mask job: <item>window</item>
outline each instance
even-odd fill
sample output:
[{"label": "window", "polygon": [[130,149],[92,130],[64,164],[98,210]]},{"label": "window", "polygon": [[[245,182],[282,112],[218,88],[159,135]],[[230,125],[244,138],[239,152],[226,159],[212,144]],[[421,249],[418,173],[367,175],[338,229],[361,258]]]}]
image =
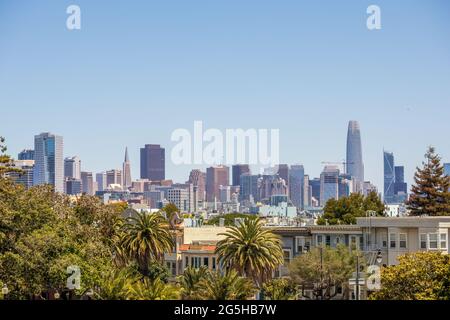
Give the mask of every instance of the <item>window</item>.
[{"label": "window", "polygon": [[321,235],[317,235],[317,244],[318,246],[322,245],[323,241],[323,236]]},{"label": "window", "polygon": [[391,233],[389,236],[390,248],[396,248],[396,235],[395,233]]},{"label": "window", "polygon": [[438,234],[436,233],[431,233],[428,235],[429,239],[429,249],[438,249]]},{"label": "window", "polygon": [[203,265],[209,267],[209,258],[208,257],[204,257],[203,260]]},{"label": "window", "polygon": [[188,267],[189,265],[189,259],[187,256],[185,259],[185,267]]},{"label": "window", "polygon": [[382,246],[383,248],[387,248],[387,244],[388,242],[387,238],[387,234],[383,234],[381,238]]},{"label": "window", "polygon": [[447,233],[441,233],[440,236],[440,249],[447,249]]},{"label": "window", "polygon": [[303,253],[304,242],[304,238],[302,237],[297,237],[295,238],[296,244],[296,252],[299,253]]},{"label": "window", "polygon": [[212,270],[216,270],[216,258],[214,257],[212,257]]},{"label": "window", "polygon": [[331,237],[332,236],[328,235],[326,237],[326,246],[330,247],[331,245]]},{"label": "window", "polygon": [[401,233],[399,235],[399,247],[402,249],[406,249],[407,247],[407,234]]},{"label": "window", "polygon": [[350,249],[358,249],[358,245],[357,241],[356,236],[350,236]]},{"label": "window", "polygon": [[341,243],[341,239],[340,236],[337,236],[335,239],[335,244],[338,245]]},{"label": "window", "polygon": [[199,257],[191,257],[191,266],[194,268],[200,268],[201,264],[201,258]]},{"label": "window", "polygon": [[291,258],[291,251],[287,249],[283,249],[284,259],[284,264],[286,267],[289,263]]},{"label": "window", "polygon": [[420,234],[420,249],[425,249],[426,251],[427,247],[427,234]]}]

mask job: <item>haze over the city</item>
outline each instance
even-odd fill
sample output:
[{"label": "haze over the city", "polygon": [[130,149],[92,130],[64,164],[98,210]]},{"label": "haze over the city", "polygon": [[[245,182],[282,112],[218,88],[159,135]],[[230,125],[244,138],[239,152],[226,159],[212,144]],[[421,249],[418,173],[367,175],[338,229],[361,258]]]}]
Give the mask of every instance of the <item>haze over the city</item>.
[{"label": "haze over the city", "polygon": [[358,120],[361,126],[362,147],[366,178],[383,191],[383,148],[395,153],[397,163],[405,166],[405,178],[410,186],[415,168],[421,161],[428,145],[434,145],[445,162],[450,162],[449,135],[450,101],[450,4],[446,1],[375,1],[381,9],[382,29],[370,31],[366,26],[368,1],[329,2],[325,5],[309,1],[274,1],[270,3],[258,1],[137,1],[133,3],[106,3],[76,0],[82,11],[82,30],[66,30],[66,9],[70,1],[0,2],[0,107],[2,111],[0,134],[7,138],[8,152],[14,156],[24,148],[33,148],[33,135],[48,131],[64,136],[64,156],[79,155],[84,170],[97,172],[121,167],[126,145],[129,151],[133,179],[139,177],[139,148],[150,143],[160,144],[167,149],[167,177],[180,182],[187,180],[191,166],[175,166],[170,161],[170,152],[175,143],[170,141],[171,132],[180,127],[192,131],[194,120],[202,120],[206,128],[255,128],[280,129],[280,163],[301,163],[310,177],[318,177],[323,168],[322,161],[339,162],[346,158],[346,140],[348,120]]}]

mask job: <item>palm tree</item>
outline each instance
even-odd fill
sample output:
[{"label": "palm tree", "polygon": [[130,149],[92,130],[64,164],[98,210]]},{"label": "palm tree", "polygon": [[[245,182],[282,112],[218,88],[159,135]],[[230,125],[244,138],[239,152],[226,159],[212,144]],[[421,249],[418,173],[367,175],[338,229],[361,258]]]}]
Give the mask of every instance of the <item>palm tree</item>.
[{"label": "palm tree", "polygon": [[196,287],[196,297],[201,300],[219,300],[223,301],[228,300],[248,300],[256,294],[256,289],[250,280],[244,277],[240,277],[236,271],[232,270],[222,274],[219,272],[211,272],[207,274],[207,276],[200,280]]},{"label": "palm tree", "polygon": [[123,269],[121,270],[117,269],[112,271],[111,271],[102,278],[100,284],[95,292],[96,299],[103,300],[125,300],[129,299],[129,290],[131,285],[140,279],[134,274],[131,269]]},{"label": "palm tree", "polygon": [[260,289],[264,282],[271,278],[273,271],[278,267],[283,264],[284,260],[281,244],[281,240],[268,229],[263,229],[263,222],[259,219],[252,219],[246,218],[242,224],[238,227],[230,227],[229,231],[223,234],[225,238],[217,243],[216,251],[222,266],[236,270],[239,275],[251,278]]},{"label": "palm tree", "polygon": [[182,288],[181,295],[182,300],[194,300],[197,298],[196,295],[197,285],[201,280],[209,275],[209,269],[205,266],[201,266],[200,268],[196,268],[190,267],[186,268],[183,273],[179,278],[179,282]]},{"label": "palm tree", "polygon": [[171,251],[174,245],[173,239],[166,219],[159,213],[150,214],[138,213],[136,217],[131,217],[126,219],[126,223],[123,224],[120,245],[129,257],[137,261],[139,269],[144,276],[148,276],[149,270],[149,264],[152,259],[163,263],[164,257],[164,253]]},{"label": "palm tree", "polygon": [[140,281],[135,282],[129,289],[129,295],[131,300],[175,300],[179,299],[179,292],[178,288],[173,285],[164,283],[163,281],[157,278],[153,280],[145,277]]}]

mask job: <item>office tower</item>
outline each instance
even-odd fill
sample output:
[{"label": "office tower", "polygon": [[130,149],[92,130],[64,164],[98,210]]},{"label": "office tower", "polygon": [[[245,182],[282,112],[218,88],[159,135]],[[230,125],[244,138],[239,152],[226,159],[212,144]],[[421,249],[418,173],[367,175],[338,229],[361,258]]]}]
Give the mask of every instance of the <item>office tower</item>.
[{"label": "office tower", "polygon": [[206,179],[206,192],[207,202],[214,202],[219,200],[220,196],[219,188],[221,184],[224,186],[229,185],[229,167],[221,165],[222,166],[218,166],[207,168]]},{"label": "office tower", "polygon": [[240,201],[248,201],[252,202],[259,201],[259,190],[258,185],[259,179],[262,177],[259,175],[252,175],[248,173],[242,175],[240,181]]},{"label": "office tower", "polygon": [[[349,195],[354,192],[354,183],[356,182],[355,178],[347,174],[340,174],[338,178],[338,192],[339,198],[351,196]],[[361,192],[362,194],[363,185],[362,183],[361,188]]]},{"label": "office tower", "polygon": [[140,149],[140,175],[141,179],[148,179],[154,181],[158,181],[165,180],[165,149],[160,147],[160,145],[147,144],[145,147]]},{"label": "office tower", "polygon": [[82,193],[82,180],[78,179],[73,179],[75,178],[67,177],[65,181],[65,193],[69,195],[77,195]]},{"label": "office tower", "polygon": [[33,185],[33,173],[35,160],[17,160],[15,161],[14,162],[14,167],[22,170],[22,172],[21,173],[15,172],[8,173],[7,176],[17,183],[22,185],[27,189],[31,188]]},{"label": "office tower", "polygon": [[131,165],[129,160],[128,149],[126,148],[125,152],[125,156],[123,166],[123,185],[125,189],[127,189],[132,186],[131,169]]},{"label": "office tower", "polygon": [[235,186],[239,186],[240,184],[240,177],[244,174],[250,173],[250,169],[248,164],[239,164],[237,165],[233,165],[232,168],[232,185]]},{"label": "office tower", "polygon": [[328,200],[333,199],[339,199],[339,176],[340,172],[338,166],[326,166],[321,174],[320,182],[320,206],[324,206]]},{"label": "office tower", "polygon": [[201,170],[195,169],[190,172],[188,183],[192,183],[195,188],[196,186],[197,200],[200,201],[205,201],[206,197],[206,173],[202,172]]},{"label": "office tower", "polygon": [[394,167],[395,175],[394,189],[395,201],[397,203],[403,203],[407,201],[408,195],[407,184],[404,180],[404,166],[396,166]]},{"label": "office tower", "polygon": [[34,160],[34,154],[35,154],[34,150],[26,149],[22,151],[18,154],[18,160]]},{"label": "office tower", "polygon": [[374,192],[378,194],[378,190],[376,186],[374,185],[369,181],[365,181],[363,187],[363,193],[366,197],[369,193]]},{"label": "office tower", "polygon": [[107,186],[107,177],[106,172],[96,173],[96,179],[98,191],[102,191],[106,190]]},{"label": "office tower", "polygon": [[277,169],[277,173],[285,182],[287,187],[289,184],[289,172],[290,170],[288,165],[286,164],[280,164],[276,167]]},{"label": "office tower", "polygon": [[289,196],[291,201],[293,205],[299,209],[302,209],[304,206],[303,196],[304,197],[303,191],[304,187],[304,180],[305,176],[304,171],[304,165],[292,165],[289,171]]},{"label": "office tower", "polygon": [[219,196],[220,194],[219,201],[222,203],[227,203],[231,201],[231,190],[230,186],[225,186],[221,185],[220,187],[219,185]]},{"label": "office tower", "polygon": [[444,163],[444,175],[449,176],[450,176],[450,163]]},{"label": "office tower", "polygon": [[303,195],[302,200],[303,200],[302,207],[303,209],[311,206],[311,190],[309,178],[309,175],[304,175],[302,193],[303,191]]},{"label": "office tower", "polygon": [[94,189],[94,184],[93,173],[91,172],[81,172],[82,190],[82,192],[88,195],[93,195],[95,194]]},{"label": "office tower", "polygon": [[114,169],[106,172],[106,186],[108,187],[113,184],[122,186],[123,185],[122,172],[123,171]]},{"label": "office tower", "polygon": [[182,212],[192,212],[194,204],[193,203],[193,189],[192,183],[188,188],[182,187],[171,187],[167,190],[166,194],[167,194],[166,200],[173,204]]},{"label": "office tower", "polygon": [[350,121],[348,126],[347,145],[347,156],[346,173],[355,178],[356,183],[359,187],[356,188],[360,190],[364,181],[364,168],[362,152],[362,146],[360,128],[358,121]]},{"label": "office tower", "polygon": [[395,202],[395,176],[394,161],[394,157],[393,153],[384,151],[384,200],[387,204],[391,204]]},{"label": "office tower", "polygon": [[68,157],[64,159],[64,177],[66,178],[81,179],[81,160],[76,156],[72,157]]},{"label": "office tower", "polygon": [[263,175],[260,181],[259,188],[259,196],[261,200],[269,201],[271,196],[276,195],[288,195],[288,187],[285,180],[281,178],[278,174],[274,175]]},{"label": "office tower", "polygon": [[317,201],[315,202],[320,204],[321,192],[321,182],[320,178],[314,178],[312,181],[311,179],[309,184],[311,188],[311,198],[313,198]]},{"label": "office tower", "polygon": [[35,164],[33,176],[33,184],[36,185],[48,184],[53,185],[56,192],[64,192],[64,171],[63,148],[63,137],[48,133],[42,133],[35,136],[34,146],[35,144]]}]

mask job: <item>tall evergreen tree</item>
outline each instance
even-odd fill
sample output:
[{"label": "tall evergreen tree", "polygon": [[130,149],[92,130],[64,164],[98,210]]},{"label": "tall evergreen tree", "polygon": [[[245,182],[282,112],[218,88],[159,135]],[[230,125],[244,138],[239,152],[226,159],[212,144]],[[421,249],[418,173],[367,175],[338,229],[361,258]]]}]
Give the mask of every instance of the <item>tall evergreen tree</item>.
[{"label": "tall evergreen tree", "polygon": [[415,183],[412,187],[412,193],[407,204],[410,211],[410,215],[417,216],[423,215],[436,216],[443,216],[450,215],[450,194],[449,190],[450,184],[450,177],[444,175],[444,169],[441,163],[441,159],[433,147],[430,147],[425,155],[425,160],[423,163],[423,168],[417,168],[414,179]]},{"label": "tall evergreen tree", "polygon": [[5,176],[9,173],[14,173],[12,172],[22,173],[22,170],[15,168],[13,164],[13,160],[9,155],[5,154],[7,148],[5,144],[5,138],[1,136],[0,137],[0,178],[6,177]]}]

